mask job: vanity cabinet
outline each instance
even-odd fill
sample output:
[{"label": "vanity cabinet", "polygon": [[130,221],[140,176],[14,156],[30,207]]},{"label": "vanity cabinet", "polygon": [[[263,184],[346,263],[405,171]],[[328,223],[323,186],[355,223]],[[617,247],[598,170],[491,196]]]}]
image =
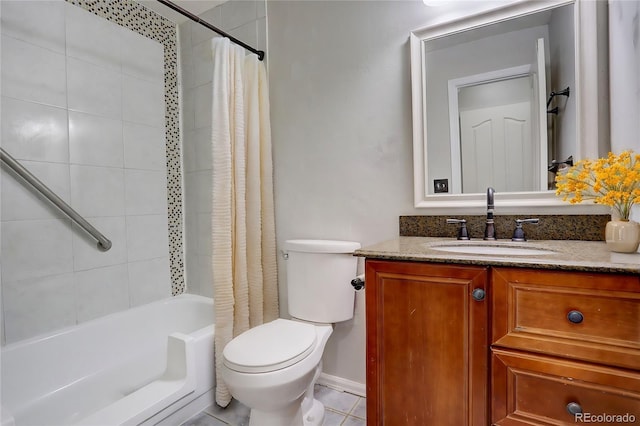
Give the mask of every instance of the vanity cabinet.
[{"label": "vanity cabinet", "polygon": [[[632,416],[640,423],[640,276],[503,268],[493,268],[491,272],[491,316],[492,320],[491,355],[491,421],[497,425],[574,425],[589,416],[605,415],[616,416]],[[622,423],[623,418],[609,417],[597,424]]]},{"label": "vanity cabinet", "polygon": [[578,423],[615,424],[640,422],[640,275],[581,272],[501,266],[474,266],[366,258],[367,392],[367,424],[394,426],[574,425]]},{"label": "vanity cabinet", "polygon": [[389,261],[366,259],[367,388],[367,425],[454,426],[486,426],[488,419],[488,322],[489,304],[486,295],[489,269],[484,267]]}]

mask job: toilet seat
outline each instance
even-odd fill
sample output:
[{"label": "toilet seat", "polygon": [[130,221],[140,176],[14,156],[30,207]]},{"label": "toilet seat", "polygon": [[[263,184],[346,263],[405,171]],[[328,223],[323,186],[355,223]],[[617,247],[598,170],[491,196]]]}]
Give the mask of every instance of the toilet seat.
[{"label": "toilet seat", "polygon": [[315,325],[283,319],[278,319],[271,322],[253,328],[239,335],[226,345],[223,351],[223,363],[231,370],[247,373],[264,373],[285,368],[294,364],[307,357],[313,350],[316,345],[316,334]]}]

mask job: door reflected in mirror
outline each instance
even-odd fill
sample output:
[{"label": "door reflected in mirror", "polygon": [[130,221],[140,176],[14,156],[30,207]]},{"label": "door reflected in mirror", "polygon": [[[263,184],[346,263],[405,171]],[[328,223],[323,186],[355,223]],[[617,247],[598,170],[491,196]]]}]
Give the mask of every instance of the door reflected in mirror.
[{"label": "door reflected in mirror", "polygon": [[460,177],[452,164],[452,180],[461,182],[462,193],[479,193],[491,186],[500,192],[531,191],[538,189],[539,171],[532,163],[533,153],[539,151],[538,143],[532,135],[532,128],[536,128],[535,105],[532,93],[532,76],[523,76],[502,80],[485,82],[460,88],[457,92],[458,104],[460,159]]}]

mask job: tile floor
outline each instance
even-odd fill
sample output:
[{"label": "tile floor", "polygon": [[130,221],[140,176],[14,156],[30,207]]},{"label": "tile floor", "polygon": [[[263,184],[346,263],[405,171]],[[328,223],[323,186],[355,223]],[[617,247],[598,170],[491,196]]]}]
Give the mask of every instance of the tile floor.
[{"label": "tile floor", "polygon": [[[366,399],[356,395],[340,391],[325,386],[315,385],[315,397],[325,405],[325,418],[323,426],[366,426]],[[249,422],[249,408],[234,400],[227,408],[223,409],[217,406],[212,406],[185,422],[182,426],[247,426]]]}]

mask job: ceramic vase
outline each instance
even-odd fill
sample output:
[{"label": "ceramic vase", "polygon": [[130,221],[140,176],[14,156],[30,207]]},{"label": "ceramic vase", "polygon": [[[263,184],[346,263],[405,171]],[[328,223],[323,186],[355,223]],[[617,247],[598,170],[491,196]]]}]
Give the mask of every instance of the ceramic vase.
[{"label": "ceramic vase", "polygon": [[612,220],[607,223],[605,231],[605,237],[607,245],[611,251],[622,253],[632,253],[637,251],[640,241],[640,224],[634,221],[626,220]]}]

